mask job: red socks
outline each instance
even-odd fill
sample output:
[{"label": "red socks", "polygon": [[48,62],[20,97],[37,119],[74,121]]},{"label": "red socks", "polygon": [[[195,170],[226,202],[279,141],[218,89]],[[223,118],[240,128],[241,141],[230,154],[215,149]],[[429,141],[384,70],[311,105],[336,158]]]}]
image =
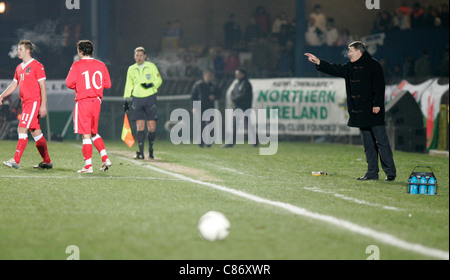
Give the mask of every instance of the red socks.
[{"label": "red socks", "polygon": [[[36,141],[36,146],[42,158],[44,163],[51,163],[51,160],[48,153],[47,144],[43,134],[39,134],[41,135],[34,137],[35,143]],[[28,134],[23,133],[19,133],[18,142],[15,153],[14,158],[14,159],[18,165],[19,164],[28,142]]]},{"label": "red socks", "polygon": [[49,156],[47,147],[47,143],[44,137],[43,138],[43,134],[40,135],[34,138],[35,142],[36,142],[36,146],[42,158],[44,163],[51,163],[51,160]]},{"label": "red socks", "polygon": [[18,141],[15,154],[14,157],[15,162],[18,164],[19,164],[23,153],[24,152],[27,145],[28,139],[28,135],[26,134],[19,133],[18,138],[19,138]]},{"label": "red socks", "polygon": [[92,154],[93,150],[92,143],[91,139],[83,139],[83,141],[82,152],[84,157],[85,163],[85,168],[87,169],[91,167],[92,167]]},{"label": "red socks", "polygon": [[99,136],[101,135],[97,134],[92,139],[94,145],[100,154],[102,158],[102,161],[105,162],[108,157],[106,152],[105,145],[103,139]]}]

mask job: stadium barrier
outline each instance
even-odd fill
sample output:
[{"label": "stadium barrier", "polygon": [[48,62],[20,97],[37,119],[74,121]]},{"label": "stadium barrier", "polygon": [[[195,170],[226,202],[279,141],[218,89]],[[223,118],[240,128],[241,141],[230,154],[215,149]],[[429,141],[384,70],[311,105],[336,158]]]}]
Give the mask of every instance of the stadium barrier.
[{"label": "stadium barrier", "polygon": [[[347,120],[345,86],[343,79],[309,78],[281,78],[279,79],[251,79],[254,91],[254,109],[279,109],[279,132],[280,140],[321,141],[341,142],[353,144],[360,144],[359,130],[346,127]],[[448,149],[448,114],[448,79],[440,79],[434,78],[419,84],[412,84],[405,80],[398,84],[386,86],[386,105],[402,91],[409,91],[421,108],[427,135],[427,150],[436,149]],[[73,139],[77,137],[73,132],[72,115],[74,104],[74,92],[66,88],[64,80],[48,80],[47,87],[49,116],[41,122],[42,128],[47,137],[52,140]],[[100,122],[100,132],[105,139],[120,139],[123,122],[122,96],[110,96],[111,91],[105,91]],[[162,91],[158,93],[158,108],[157,137],[161,139],[169,139],[170,132],[164,127],[170,118],[170,113],[175,109],[185,109],[191,112],[192,103],[188,94],[179,94]],[[216,108],[222,112],[232,106],[229,96],[235,83],[226,84],[224,97],[216,103]],[[11,80],[0,80],[0,91],[4,90],[10,84]],[[18,98],[18,90],[12,94],[12,101]],[[135,125],[132,123],[132,130],[135,131]],[[447,107],[447,113],[441,112]]]}]

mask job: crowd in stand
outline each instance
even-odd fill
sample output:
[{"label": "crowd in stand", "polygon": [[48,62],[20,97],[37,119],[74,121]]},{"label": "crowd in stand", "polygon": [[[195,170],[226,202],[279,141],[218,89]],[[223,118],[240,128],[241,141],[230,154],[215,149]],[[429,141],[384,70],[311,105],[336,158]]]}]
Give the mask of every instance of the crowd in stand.
[{"label": "crowd in stand", "polygon": [[430,62],[430,55],[429,50],[425,49],[420,56],[414,59],[414,58],[410,56],[406,56],[404,60],[403,64],[399,64],[391,65],[386,59],[382,58],[380,59],[380,63],[383,69],[387,84],[395,84],[399,83],[402,79],[414,79],[415,82],[421,82],[433,77],[449,77],[449,57],[448,46],[442,55],[438,66],[436,70],[431,69]]},{"label": "crowd in stand", "polygon": [[386,11],[379,12],[376,19],[373,24],[372,33],[388,32],[392,30],[405,30],[431,28],[443,28],[448,29],[449,25],[449,8],[448,4],[441,4],[436,7],[431,5],[422,6],[418,1],[411,7],[403,5],[394,10],[393,13]]},{"label": "crowd in stand", "polygon": [[[236,20],[236,14],[231,13],[223,24],[224,40],[224,46],[217,48],[206,48],[202,53],[203,67],[214,71],[216,78],[233,77],[236,69],[243,67],[247,69],[251,78],[290,77],[294,75],[295,68],[294,57],[295,48],[296,18],[290,19],[286,12],[280,11],[273,20],[262,6],[256,8],[253,14],[249,17],[247,25],[243,28]],[[400,30],[431,28],[448,28],[448,5],[444,4],[434,7],[430,5],[423,7],[417,2],[411,7],[404,5],[397,8],[391,13],[385,10],[379,12],[371,30],[371,34]],[[305,43],[309,46],[345,47],[356,39],[347,28],[338,29],[335,25],[335,18],[324,15],[321,5],[315,5],[305,22],[306,26]],[[403,65],[390,66],[387,61],[382,62],[392,82],[415,75],[422,77],[430,76],[428,51],[424,50],[423,56],[416,58],[406,57]],[[168,23],[163,44],[176,48],[180,45],[181,29],[179,21]],[[448,71],[445,67],[445,60],[448,66],[448,50],[443,55],[441,68],[433,74],[448,76]]]},{"label": "crowd in stand", "polygon": [[[289,77],[293,75],[294,69],[294,52],[295,30],[295,19],[290,20],[285,12],[281,11],[272,22],[271,17],[262,6],[256,8],[254,14],[250,16],[246,27],[242,28],[235,20],[235,13],[230,14],[228,19],[224,24],[224,49],[230,51],[229,56],[224,58],[224,68],[223,70],[226,75],[232,75],[237,68],[244,67],[249,71],[251,77],[257,78],[278,77]],[[250,57],[240,60],[239,55],[240,52],[246,52],[251,53]]]},{"label": "crowd in stand", "polygon": [[[422,6],[418,1],[411,7],[406,5],[402,5],[396,8],[392,15],[389,11],[383,11],[378,14],[371,30],[372,34],[399,30],[402,31],[410,30],[445,29],[449,29],[449,8],[448,4],[441,4],[436,7],[431,5]],[[449,77],[449,72],[448,70],[449,66],[448,61],[449,57],[448,50],[448,41],[447,47],[442,56],[439,65],[437,69],[431,69],[430,64],[430,54],[428,49],[424,49],[421,55],[417,57],[406,56],[402,64],[389,65],[391,64],[383,58],[380,62],[384,69],[385,76],[388,83],[397,83],[403,79],[415,79],[419,82],[434,76],[443,77]]]},{"label": "crowd in stand", "polygon": [[329,46],[346,46],[353,41],[353,37],[351,35],[349,30],[346,27],[339,31],[335,26],[335,19],[332,17],[327,17],[322,11],[321,5],[314,5],[314,11],[310,15],[308,19],[306,32],[305,37],[306,43],[311,46],[320,46],[324,45]]}]

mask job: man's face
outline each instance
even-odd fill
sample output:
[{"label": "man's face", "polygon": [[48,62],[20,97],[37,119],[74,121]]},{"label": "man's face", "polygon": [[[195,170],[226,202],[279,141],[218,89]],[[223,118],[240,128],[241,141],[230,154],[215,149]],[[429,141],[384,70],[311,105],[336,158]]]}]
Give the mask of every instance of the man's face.
[{"label": "man's face", "polygon": [[144,55],[144,52],[140,51],[136,51],[134,56],[135,60],[138,65],[142,65],[145,61],[147,57],[145,53]]},{"label": "man's face", "polygon": [[17,54],[18,58],[21,59],[22,59],[27,56],[28,53],[29,55],[29,50],[26,49],[24,45],[18,45]]},{"label": "man's face", "polygon": [[356,61],[362,56],[361,51],[360,51],[356,49],[353,46],[349,48],[348,55],[349,58],[352,63]]},{"label": "man's face", "polygon": [[208,83],[212,80],[212,74],[208,72],[209,73],[205,73],[203,76],[205,82]]},{"label": "man's face", "polygon": [[235,77],[236,79],[240,79],[244,77],[243,73],[242,73],[238,70],[236,70],[235,73]]}]

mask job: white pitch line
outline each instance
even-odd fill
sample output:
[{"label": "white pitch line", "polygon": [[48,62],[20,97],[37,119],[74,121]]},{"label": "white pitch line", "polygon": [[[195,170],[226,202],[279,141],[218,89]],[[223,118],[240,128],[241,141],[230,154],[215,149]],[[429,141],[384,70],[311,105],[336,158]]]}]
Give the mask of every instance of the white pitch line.
[{"label": "white pitch line", "polygon": [[302,216],[325,222],[350,231],[359,234],[375,239],[383,243],[405,250],[414,252],[436,258],[440,259],[449,260],[449,252],[438,249],[427,247],[423,245],[408,242],[400,239],[390,234],[381,232],[365,227],[334,217],[327,215],[312,212],[303,208],[282,202],[274,201],[263,198],[237,190],[229,188],[219,185],[190,178],[186,176],[161,169],[151,165],[142,165],[134,160],[118,156],[121,159],[157,172],[172,176],[181,180],[210,187],[214,189],[226,192],[255,202],[262,203],[278,207],[286,210],[292,213]]},{"label": "white pitch line", "polygon": [[181,181],[181,179],[162,178],[152,177],[114,177],[110,176],[106,177],[98,176],[93,176],[89,174],[78,174],[79,175],[78,177],[70,176],[22,176],[8,175],[4,175],[0,176],[0,180],[2,178],[7,178],[18,179],[16,178],[25,179],[68,179],[73,180],[94,179],[99,179],[106,180],[104,179],[123,180],[129,180],[133,179],[142,180],[153,180],[174,181]]},{"label": "white pitch line", "polygon": [[340,194],[330,191],[324,190],[317,188],[311,188],[305,187],[302,189],[308,190],[314,192],[327,194],[331,194],[336,197],[344,200],[353,202],[358,204],[371,206],[375,207],[379,207],[387,210],[398,211],[405,211],[404,209],[400,209],[396,207],[372,203],[362,200]]}]

